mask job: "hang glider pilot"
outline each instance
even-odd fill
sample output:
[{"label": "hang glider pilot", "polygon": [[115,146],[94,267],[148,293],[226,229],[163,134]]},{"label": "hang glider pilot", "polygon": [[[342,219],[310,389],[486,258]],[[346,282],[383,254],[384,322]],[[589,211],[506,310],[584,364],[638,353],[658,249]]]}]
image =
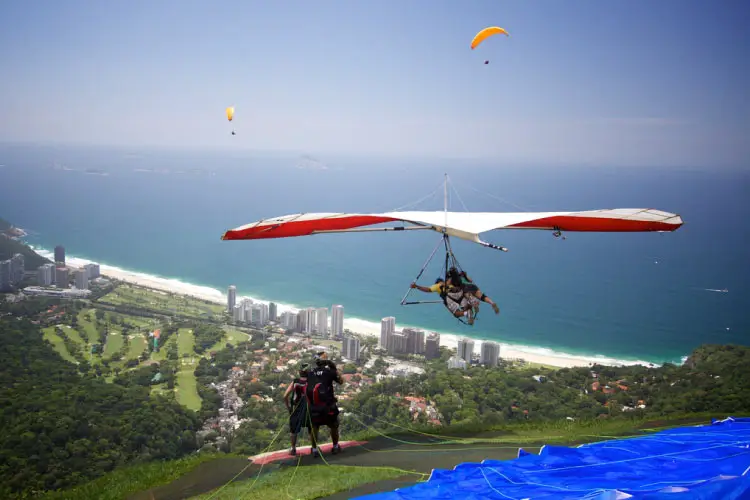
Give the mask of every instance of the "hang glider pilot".
[{"label": "hang glider pilot", "polygon": [[483,301],[491,304],[496,313],[499,313],[499,307],[474,284],[468,277],[465,272],[459,272],[455,267],[450,269],[447,275],[447,279],[438,278],[433,286],[425,287],[412,282],[411,287],[426,293],[439,293],[449,311],[457,318],[466,317],[469,325],[474,324],[474,318],[478,312],[479,308],[479,301]]}]

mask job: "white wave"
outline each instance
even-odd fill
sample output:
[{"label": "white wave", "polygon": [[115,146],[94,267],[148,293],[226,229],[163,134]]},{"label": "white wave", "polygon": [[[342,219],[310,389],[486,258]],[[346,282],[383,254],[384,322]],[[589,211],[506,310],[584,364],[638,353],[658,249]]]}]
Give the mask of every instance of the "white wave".
[{"label": "white wave", "polygon": [[[650,365],[659,366],[660,364],[642,360],[633,360],[619,359],[601,355],[582,355],[560,352],[549,348],[498,342],[501,347],[501,357],[508,359],[520,358],[530,362],[561,367],[589,366],[595,364],[614,366],[637,365]],[[101,274],[124,281],[165,291],[186,295],[220,304],[227,304],[227,294],[215,288],[188,283],[179,279],[163,277],[157,275],[124,269],[99,262]],[[344,326],[352,332],[376,336],[380,336],[380,323],[359,318],[345,317]],[[470,338],[475,341],[474,353],[480,353],[482,344],[485,340],[473,338],[469,335],[458,335],[454,333],[427,329],[414,325],[399,325],[403,327],[421,328],[427,331],[434,331],[440,334],[440,344],[449,348],[456,348],[460,338]],[[79,267],[94,261],[68,255],[65,263],[72,267]],[[288,311],[295,313],[302,308],[294,304],[276,302],[279,314]],[[53,260],[54,253],[45,249],[32,247],[38,254]],[[237,294],[238,301],[246,299],[267,304],[272,301]]]}]

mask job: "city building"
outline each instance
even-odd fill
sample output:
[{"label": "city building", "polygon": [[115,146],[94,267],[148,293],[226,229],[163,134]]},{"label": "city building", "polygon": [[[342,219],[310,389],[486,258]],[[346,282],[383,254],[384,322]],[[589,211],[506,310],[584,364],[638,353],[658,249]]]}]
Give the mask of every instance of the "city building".
[{"label": "city building", "polygon": [[69,271],[67,267],[56,267],[55,272],[55,283],[58,288],[69,288]]},{"label": "city building", "polygon": [[12,285],[11,261],[10,259],[6,260],[0,261],[0,291],[10,290]]},{"label": "city building", "polygon": [[402,332],[396,332],[391,335],[389,340],[389,344],[388,353],[392,355],[397,354],[406,354],[408,345],[407,344],[407,336]]},{"label": "city building", "polygon": [[490,367],[496,367],[498,364],[500,353],[500,345],[496,342],[488,341],[482,342],[481,351],[481,356],[480,360],[483,365]]},{"label": "city building", "polygon": [[447,361],[448,368],[453,369],[459,368],[461,369],[465,369],[469,365],[468,364],[465,359],[454,356],[453,356]]},{"label": "city building", "polygon": [[100,275],[100,268],[99,264],[95,263],[90,263],[83,265],[86,270],[88,279],[91,280],[98,278]]},{"label": "city building", "polygon": [[342,341],[341,353],[343,357],[353,361],[358,361],[360,352],[360,340],[355,337],[344,337]]},{"label": "city building", "polygon": [[308,334],[312,334],[315,328],[316,324],[316,312],[314,308],[310,307],[300,310],[297,314],[298,319],[297,326],[297,331]]},{"label": "city building", "polygon": [[297,314],[290,311],[285,311],[287,312],[282,313],[280,323],[282,328],[286,330],[297,330]]},{"label": "city building", "polygon": [[55,273],[54,272],[55,267],[53,263],[44,264],[37,269],[37,284],[42,287],[51,286],[54,282]]},{"label": "city building", "polygon": [[472,357],[474,350],[474,340],[467,338],[463,338],[458,341],[457,350],[457,357],[465,360],[470,365],[472,361]]},{"label": "city building", "polygon": [[344,309],[343,305],[333,305],[331,311],[331,337],[337,339],[343,337],[344,331]]},{"label": "city building", "polygon": [[407,344],[405,353],[410,354],[424,354],[425,348],[425,336],[423,330],[415,328],[408,327],[403,329],[402,332],[406,337]]},{"label": "city building", "polygon": [[244,312],[245,312],[244,308],[242,304],[238,304],[234,306],[233,311],[232,317],[234,322],[237,323],[241,323],[245,321],[245,319]]},{"label": "city building", "polygon": [[24,288],[23,291],[25,294],[32,295],[49,296],[67,298],[86,298],[92,293],[91,290],[67,289],[53,289],[30,286]]},{"label": "city building", "polygon": [[65,250],[63,246],[59,245],[54,248],[54,255],[55,263],[60,264],[64,267],[65,261]]},{"label": "city building", "polygon": [[86,268],[82,268],[74,271],[74,281],[76,289],[83,290],[88,289],[88,274]]},{"label": "city building", "polygon": [[390,340],[392,336],[395,332],[395,317],[384,317],[381,321],[380,348],[384,349],[389,349],[390,345]]},{"label": "city building", "polygon": [[269,306],[269,321],[277,322],[278,318],[278,308],[276,303],[270,301]]},{"label": "city building", "polygon": [[257,327],[265,326],[268,322],[268,305],[263,303],[258,303],[250,305],[250,313],[249,318],[246,318],[246,322],[248,322]]},{"label": "city building", "polygon": [[228,287],[227,304],[227,312],[233,312],[236,304],[236,286],[233,285]]},{"label": "city building", "polygon": [[316,325],[314,329],[317,333],[324,336],[328,336],[328,308],[318,308],[316,312],[316,319],[315,323]]},{"label": "city building", "polygon": [[440,344],[440,334],[435,332],[431,332],[427,337],[426,342],[425,355],[426,359],[436,359],[440,357],[440,352],[439,348]]}]

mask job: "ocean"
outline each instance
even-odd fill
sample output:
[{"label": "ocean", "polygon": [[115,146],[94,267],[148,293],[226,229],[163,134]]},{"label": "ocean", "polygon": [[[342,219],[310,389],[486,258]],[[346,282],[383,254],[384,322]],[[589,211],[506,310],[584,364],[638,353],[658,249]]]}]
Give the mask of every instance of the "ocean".
[{"label": "ocean", "polygon": [[[563,353],[659,363],[680,361],[701,343],[750,343],[750,304],[748,244],[750,237],[750,173],[712,168],[644,168],[577,166],[511,166],[473,160],[327,158],[305,159],[298,153],[178,152],[101,147],[0,145],[0,216],[29,231],[28,243],[49,250],[61,243],[67,254],[126,269],[220,289],[235,285],[239,294],[299,307],[345,305],[345,315],[378,323],[383,316],[396,316],[397,327],[408,326]],[[474,326],[461,325],[439,304],[401,306],[399,302],[441,236],[429,231],[325,235],[250,242],[220,241],[223,231],[263,218],[302,212],[378,212],[396,209],[443,210],[443,173],[451,179],[451,211],[545,211],[608,208],[655,208],[681,214],[686,224],[674,233],[567,233],[565,241],[542,231],[496,231],[485,234],[483,239],[510,248],[507,254],[456,239],[452,246],[462,267],[501,308],[500,316],[483,307]],[[419,282],[430,285],[439,274],[443,255],[438,254]]]}]

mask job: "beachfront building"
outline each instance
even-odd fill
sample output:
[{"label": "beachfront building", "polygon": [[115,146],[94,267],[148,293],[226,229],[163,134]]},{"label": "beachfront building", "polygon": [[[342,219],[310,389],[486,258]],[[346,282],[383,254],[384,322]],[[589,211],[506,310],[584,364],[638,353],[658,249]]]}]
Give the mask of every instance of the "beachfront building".
[{"label": "beachfront building", "polygon": [[408,354],[407,347],[408,349],[407,336],[402,332],[395,332],[390,336],[389,343],[388,353],[392,355],[399,354]]},{"label": "beachfront building", "polygon": [[274,302],[270,302],[268,306],[269,308],[269,321],[271,321],[276,322],[278,318],[278,310],[277,306]]},{"label": "beachfront building", "polygon": [[232,318],[235,323],[239,323],[244,322],[244,307],[240,304],[238,304],[234,306],[232,314]]},{"label": "beachfront building", "polygon": [[395,332],[395,317],[384,317],[381,321],[380,348],[388,350],[390,346],[390,340],[392,336]]},{"label": "beachfront building", "polygon": [[313,307],[309,307],[301,310],[297,313],[297,331],[304,333],[311,334],[313,333],[316,323],[316,311]]},{"label": "beachfront building", "polygon": [[350,360],[355,361],[359,361],[360,347],[360,340],[355,337],[344,337],[342,341],[342,345],[341,350],[342,356]]},{"label": "beachfront building", "polygon": [[87,272],[87,279],[92,280],[98,278],[100,275],[100,265],[96,263],[89,263],[84,265],[84,268]]},{"label": "beachfront building", "polygon": [[69,288],[69,271],[67,267],[61,266],[63,267],[56,267],[55,272],[55,283],[57,288]]},{"label": "beachfront building", "polygon": [[323,336],[328,336],[328,308],[317,308],[315,315],[315,326],[314,330],[319,334]]},{"label": "beachfront building", "polygon": [[250,314],[247,322],[251,323],[253,326],[260,327],[264,326],[268,324],[268,305],[263,303],[259,303],[255,304],[251,304],[250,309]]},{"label": "beachfront building", "polygon": [[466,369],[469,364],[463,358],[452,356],[447,363],[449,369],[457,369],[455,368]]},{"label": "beachfront building", "polygon": [[54,272],[55,267],[53,263],[44,264],[37,269],[37,284],[43,287],[47,286],[51,286],[54,282],[55,273]]},{"label": "beachfront building", "polygon": [[236,286],[233,285],[228,287],[227,304],[227,311],[231,313],[233,312],[236,304]]},{"label": "beachfront building", "polygon": [[474,340],[467,338],[463,338],[458,341],[457,350],[457,357],[465,360],[469,364],[471,364],[474,350]]},{"label": "beachfront building", "polygon": [[81,268],[74,272],[74,281],[76,289],[83,290],[88,289],[88,279],[87,272],[85,268]]},{"label": "beachfront building", "polygon": [[63,268],[65,264],[65,250],[63,246],[59,245],[55,247],[54,251],[54,255],[55,263],[60,264]]},{"label": "beachfront building", "polygon": [[344,329],[343,325],[344,323],[344,309],[343,305],[333,305],[331,311],[331,337],[337,339],[343,337]]},{"label": "beachfront building", "polygon": [[481,363],[488,367],[497,367],[500,354],[500,345],[496,342],[488,341],[482,342],[481,351]]},{"label": "beachfront building", "polygon": [[424,354],[425,350],[425,334],[423,330],[417,328],[406,327],[402,331],[406,338],[406,347],[405,354]]},{"label": "beachfront building", "polygon": [[426,359],[436,359],[440,357],[440,352],[439,348],[440,344],[440,337],[439,333],[432,332],[427,335],[425,350],[425,355]]},{"label": "beachfront building", "polygon": [[287,312],[282,313],[280,323],[282,328],[286,330],[297,330],[297,314],[290,311],[285,311]]}]

